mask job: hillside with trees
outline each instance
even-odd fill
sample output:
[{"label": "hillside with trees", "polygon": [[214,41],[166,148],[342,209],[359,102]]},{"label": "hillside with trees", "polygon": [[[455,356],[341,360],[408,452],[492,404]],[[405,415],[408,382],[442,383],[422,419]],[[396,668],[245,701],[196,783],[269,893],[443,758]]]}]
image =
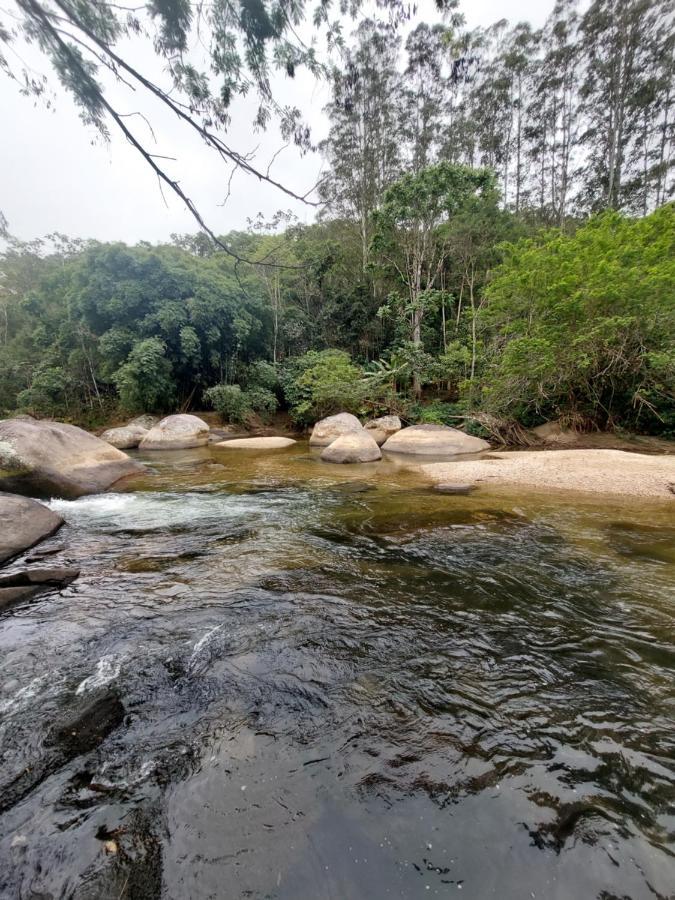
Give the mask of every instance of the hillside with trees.
[{"label": "hillside with trees", "polygon": [[215,408],[228,421],[242,423],[286,409],[299,427],[339,409],[367,414],[394,411],[410,422],[466,423],[467,427],[530,425],[560,417],[583,428],[616,428],[671,435],[675,427],[675,194],[674,45],[671,10],[663,0],[597,0],[582,11],[572,0],[558,0],[542,30],[502,21],[487,29],[468,30],[454,4],[437,23],[421,23],[405,35],[390,21],[363,20],[345,46],[340,67],[331,72],[330,130],[320,148],[325,160],[320,213],[314,224],[302,225],[283,212],[270,222],[255,219],[246,233],[179,235],[161,246],[96,243],[54,235],[26,244],[8,237],[0,262],[0,404],[2,415],[17,411],[99,425],[123,413]]}]

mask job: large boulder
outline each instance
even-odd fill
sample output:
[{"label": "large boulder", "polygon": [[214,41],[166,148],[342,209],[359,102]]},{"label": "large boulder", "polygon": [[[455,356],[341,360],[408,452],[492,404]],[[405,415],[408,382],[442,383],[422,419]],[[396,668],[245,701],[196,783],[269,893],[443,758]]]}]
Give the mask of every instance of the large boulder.
[{"label": "large boulder", "polygon": [[205,446],[209,440],[209,428],[208,424],[196,416],[188,414],[177,414],[166,417],[148,431],[139,444],[141,450],[170,450],[187,449]]},{"label": "large boulder", "polygon": [[384,443],[383,449],[387,451],[406,454],[425,455],[456,455],[480,452],[489,449],[489,444],[485,441],[448,426],[429,424],[423,424],[403,428]]},{"label": "large boulder", "polygon": [[400,418],[394,415],[388,415],[376,419],[370,420],[365,423],[364,427],[377,443],[379,447],[391,436],[401,430],[402,426]]},{"label": "large boulder", "polygon": [[75,426],[63,423],[20,419],[0,420],[0,490],[31,495],[76,497],[105,490],[121,478],[143,471],[143,467],[103,440]]},{"label": "large boulder", "polygon": [[364,428],[357,432],[346,433],[338,437],[327,446],[321,453],[321,459],[326,462],[337,463],[363,463],[381,460],[381,452],[379,446],[373,438]]},{"label": "large boulder", "polygon": [[3,525],[0,529],[0,564],[14,557],[55,533],[64,523],[62,517],[38,501],[13,494],[0,494],[0,521]]},{"label": "large boulder", "polygon": [[109,429],[102,433],[100,438],[118,449],[129,449],[138,447],[143,437],[147,434],[148,430],[142,426],[129,423],[129,425]]},{"label": "large boulder", "polygon": [[296,443],[295,439],[279,436],[262,436],[248,438],[234,439],[222,441],[215,444],[216,447],[237,450],[270,450],[286,448]]},{"label": "large boulder", "polygon": [[309,441],[310,446],[321,447],[325,447],[342,435],[350,433],[357,433],[363,430],[362,426],[358,419],[354,415],[343,412],[323,419],[315,424]]}]

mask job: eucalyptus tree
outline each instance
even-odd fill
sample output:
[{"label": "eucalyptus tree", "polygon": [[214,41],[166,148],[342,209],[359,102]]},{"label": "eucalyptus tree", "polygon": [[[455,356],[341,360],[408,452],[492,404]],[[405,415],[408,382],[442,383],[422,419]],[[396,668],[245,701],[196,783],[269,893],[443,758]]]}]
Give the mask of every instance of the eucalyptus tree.
[{"label": "eucalyptus tree", "polygon": [[[375,232],[373,242],[373,255],[381,271],[393,279],[394,286],[382,313],[396,315],[404,322],[413,354],[422,350],[422,323],[426,313],[438,305],[441,278],[449,253],[445,226],[479,197],[495,196],[495,177],[488,169],[475,169],[442,161],[417,173],[407,173],[385,191],[382,202],[375,214]],[[421,391],[420,371],[413,372],[413,391],[417,397]]]},{"label": "eucalyptus tree", "polygon": [[326,110],[330,120],[330,131],[321,148],[329,164],[329,171],[321,186],[321,193],[332,215],[355,220],[359,228],[362,270],[366,271],[371,233],[371,215],[386,188],[400,173],[402,164],[400,123],[401,80],[397,70],[397,62],[400,40],[392,26],[366,19],[355,32],[355,46],[346,51],[343,67],[333,73],[332,98]]},{"label": "eucalyptus tree", "polygon": [[557,0],[539,38],[541,56],[537,66],[527,118],[526,133],[528,162],[531,168],[531,191],[543,219],[562,227],[570,210],[576,153],[578,142],[580,100],[578,86],[581,75],[581,50],[578,38],[578,0]]},{"label": "eucalyptus tree", "polygon": [[444,101],[447,94],[447,79],[445,68],[446,51],[444,42],[445,28],[441,23],[432,26],[422,22],[408,36],[405,45],[407,64],[403,74],[403,85],[401,131],[406,143],[407,167],[414,172],[418,172],[436,160],[438,147],[441,138],[444,113]]},{"label": "eucalyptus tree", "polygon": [[[621,208],[630,203],[631,180],[649,180],[648,148],[651,116],[647,109],[660,108],[661,116],[668,116],[666,109],[672,101],[672,65],[661,69],[662,78],[655,78],[655,49],[657,60],[665,39],[672,51],[672,7],[664,0],[594,0],[582,18],[580,26],[586,73],[582,85],[584,128],[582,138],[586,159],[583,175],[583,202],[592,209]],[[648,156],[633,152],[636,141],[644,145]],[[636,172],[636,166],[643,165],[642,173]],[[648,134],[645,139],[645,120]],[[669,130],[666,123],[663,135]]]},{"label": "eucalyptus tree", "polygon": [[[110,83],[130,89],[129,97],[148,97],[174,115],[186,131],[198,137],[227,166],[240,170],[295,198],[308,201],[310,193],[297,193],[254,162],[248,154],[227,138],[235,99],[247,95],[257,97],[253,128],[263,128],[276,118],[285,138],[307,149],[311,143],[311,134],[298,108],[280,103],[274,91],[274,75],[292,78],[301,67],[318,76],[326,72],[313,39],[308,42],[297,34],[309,12],[307,0],[216,0],[206,3],[183,0],[149,0],[130,6],[110,0],[9,0],[0,13],[0,70],[16,81],[23,93],[40,96],[50,89],[50,81],[22,63],[21,42],[33,43],[51,65],[55,78],[72,94],[84,121],[107,139],[112,129],[120,133],[140,155],[160,184],[181,199],[201,227],[221,249],[234,253],[212,231],[199,210],[151,144],[152,122],[133,116],[138,107],[122,108]],[[333,3],[325,0],[311,10],[310,34],[322,36],[328,49],[342,43],[341,14],[359,15],[362,1],[340,2],[334,16]],[[405,0],[378,0],[378,6],[387,8],[394,22],[410,15]],[[135,62],[130,48],[139,43],[147,51]],[[435,0],[438,10],[454,0]]]}]

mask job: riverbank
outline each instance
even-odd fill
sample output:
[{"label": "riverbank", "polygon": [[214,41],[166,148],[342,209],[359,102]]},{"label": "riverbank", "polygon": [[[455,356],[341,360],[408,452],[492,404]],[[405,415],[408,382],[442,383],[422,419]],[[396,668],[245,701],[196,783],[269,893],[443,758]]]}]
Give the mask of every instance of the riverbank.
[{"label": "riverbank", "polygon": [[480,459],[435,463],[421,466],[421,471],[435,484],[459,482],[480,486],[493,485],[519,486],[537,490],[571,491],[639,498],[675,500],[675,455],[649,455],[618,450],[598,449],[574,449],[567,450],[491,452]]}]

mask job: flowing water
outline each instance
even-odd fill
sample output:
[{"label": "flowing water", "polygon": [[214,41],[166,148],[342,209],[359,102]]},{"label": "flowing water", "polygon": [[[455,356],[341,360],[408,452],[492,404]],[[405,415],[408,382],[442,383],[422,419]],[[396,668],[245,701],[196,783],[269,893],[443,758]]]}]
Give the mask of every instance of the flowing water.
[{"label": "flowing water", "polygon": [[213,449],[147,456],[154,473],[115,493],[51,503],[68,521],[61,532],[35,550],[43,565],[76,565],[82,574],[69,588],[44,593],[0,616],[0,898],[171,898],[275,898],[279,900],[443,897],[498,898],[666,898],[675,892],[675,738],[673,716],[675,525],[670,507],[480,491],[467,497],[439,495],[425,487],[414,470],[390,462],[358,467],[328,467],[299,444],[281,453],[236,455]]}]

